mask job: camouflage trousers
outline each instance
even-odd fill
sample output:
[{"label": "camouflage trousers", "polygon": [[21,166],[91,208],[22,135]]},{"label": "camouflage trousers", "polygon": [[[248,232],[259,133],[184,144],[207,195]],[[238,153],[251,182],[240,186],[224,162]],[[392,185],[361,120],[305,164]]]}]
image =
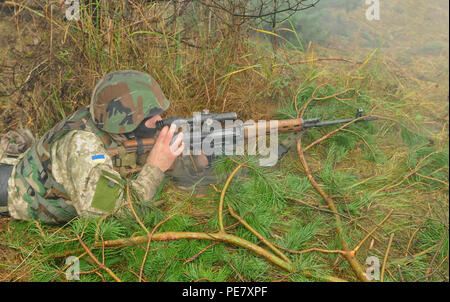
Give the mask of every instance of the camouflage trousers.
[{"label": "camouflage trousers", "polygon": [[9,199],[8,197],[10,194],[10,188],[11,188],[15,187],[12,175],[14,175],[16,166],[23,156],[24,155],[21,155],[17,157],[13,157],[6,153],[4,149],[0,148],[0,165],[10,165],[13,167],[9,178],[6,183],[6,188],[1,188],[0,189],[0,190],[4,190],[6,189],[6,192],[1,192],[0,196],[1,195],[6,193],[7,198],[6,199],[3,205],[0,201],[1,206],[0,207],[0,214],[7,214],[9,213],[8,204]]},{"label": "camouflage trousers", "polygon": [[6,188],[2,187],[0,189],[7,190],[7,192],[0,192],[6,195],[5,206],[0,207],[0,213],[8,213],[9,211],[7,202],[9,198],[7,197],[10,195],[11,189],[15,187],[13,177],[17,165],[23,157],[28,148],[29,148],[34,144],[35,140],[30,130],[26,129],[19,129],[10,131],[3,136],[0,140],[0,165],[8,165],[12,166],[12,170],[6,184]]}]

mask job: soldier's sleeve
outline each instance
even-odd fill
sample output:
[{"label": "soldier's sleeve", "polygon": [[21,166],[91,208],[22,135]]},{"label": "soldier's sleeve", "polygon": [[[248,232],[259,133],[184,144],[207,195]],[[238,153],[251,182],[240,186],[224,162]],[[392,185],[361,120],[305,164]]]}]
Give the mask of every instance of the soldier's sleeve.
[{"label": "soldier's sleeve", "polygon": [[[80,217],[96,217],[101,216],[120,207],[125,200],[125,191],[126,187],[118,172],[114,171],[111,159],[108,155],[100,139],[94,133],[78,130],[73,130],[55,142],[51,149],[52,173],[56,181],[62,185],[70,198],[67,203],[73,206]],[[164,177],[164,173],[158,168],[150,165],[145,165],[139,176],[131,184],[139,199],[143,201],[150,200],[155,194],[159,185]]]},{"label": "soldier's sleeve", "polygon": [[135,192],[139,195],[139,199],[142,201],[150,201],[154,196],[163,179],[165,174],[159,168],[149,164],[145,164],[139,174],[137,178],[132,182],[132,186]]}]

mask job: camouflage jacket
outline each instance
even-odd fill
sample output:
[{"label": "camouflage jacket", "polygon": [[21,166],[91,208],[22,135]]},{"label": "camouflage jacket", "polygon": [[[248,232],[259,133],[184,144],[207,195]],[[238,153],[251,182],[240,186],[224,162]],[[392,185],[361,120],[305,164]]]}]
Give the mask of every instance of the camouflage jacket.
[{"label": "camouflage jacket", "polygon": [[[109,158],[103,145],[99,138],[92,133],[81,130],[73,130],[55,143],[51,149],[52,171],[55,181],[62,185],[66,194],[53,194],[47,191],[43,198],[63,198],[57,202],[61,208],[72,207],[76,210],[68,212],[81,217],[98,217],[118,208],[125,200],[123,195],[125,191],[119,173],[114,170],[111,159]],[[66,221],[66,215],[61,215],[57,212],[51,213],[52,209],[48,208],[44,209],[41,203],[36,210],[20,193],[20,181],[15,177],[11,177],[8,187],[8,207],[10,214],[13,218],[25,220],[34,219],[39,219],[49,223]],[[158,168],[146,163],[136,179],[131,181],[130,185],[138,195],[140,200],[151,200],[164,177],[164,173]],[[92,203],[100,177],[104,177],[118,187],[119,191],[111,191],[111,206]],[[100,154],[104,159],[97,160]],[[47,219],[53,217],[54,221]],[[13,171],[13,175],[18,172]]]},{"label": "camouflage jacket", "polygon": [[[35,219],[48,223],[63,223],[77,216],[86,217],[93,217],[100,216],[119,208],[124,201],[125,185],[118,172],[114,170],[111,158],[107,155],[106,148],[110,146],[117,146],[105,133],[98,130],[90,120],[88,109],[83,108],[66,119],[60,122],[15,161],[15,165],[8,183],[8,207],[10,214],[13,218],[25,220]],[[152,199],[165,174],[158,168],[146,163],[136,179],[129,182],[141,201],[146,201]]]}]

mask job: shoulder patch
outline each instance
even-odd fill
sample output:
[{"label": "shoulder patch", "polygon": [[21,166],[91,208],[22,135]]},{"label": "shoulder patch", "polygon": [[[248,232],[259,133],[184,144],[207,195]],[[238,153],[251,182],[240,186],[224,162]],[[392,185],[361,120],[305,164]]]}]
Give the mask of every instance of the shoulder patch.
[{"label": "shoulder patch", "polygon": [[97,154],[99,155],[95,155],[91,156],[92,163],[96,164],[100,164],[104,163],[106,159],[105,160],[105,155],[103,154]]}]

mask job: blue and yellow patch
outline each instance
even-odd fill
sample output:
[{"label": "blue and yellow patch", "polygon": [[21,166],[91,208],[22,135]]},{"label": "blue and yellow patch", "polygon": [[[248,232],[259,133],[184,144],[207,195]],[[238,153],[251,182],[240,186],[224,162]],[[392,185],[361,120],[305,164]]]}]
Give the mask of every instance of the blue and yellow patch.
[{"label": "blue and yellow patch", "polygon": [[101,154],[97,155],[93,155],[91,158],[92,162],[95,164],[99,164],[104,163],[106,159],[105,160],[105,155]]}]

